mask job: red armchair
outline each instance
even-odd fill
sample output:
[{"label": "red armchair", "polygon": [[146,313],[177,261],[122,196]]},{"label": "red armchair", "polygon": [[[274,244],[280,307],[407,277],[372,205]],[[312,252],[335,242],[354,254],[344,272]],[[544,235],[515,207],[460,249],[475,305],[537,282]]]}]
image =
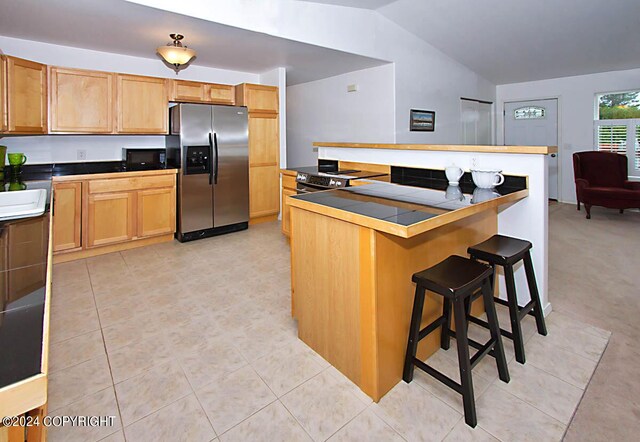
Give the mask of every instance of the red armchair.
[{"label": "red armchair", "polygon": [[581,210],[579,205],[583,202],[587,213],[586,219],[591,219],[590,210],[592,205],[600,206],[608,208],[619,209],[621,214],[626,208],[640,208],[640,182],[628,181],[627,157],[616,153],[593,151],[573,153],[573,160],[577,202],[577,210]]}]

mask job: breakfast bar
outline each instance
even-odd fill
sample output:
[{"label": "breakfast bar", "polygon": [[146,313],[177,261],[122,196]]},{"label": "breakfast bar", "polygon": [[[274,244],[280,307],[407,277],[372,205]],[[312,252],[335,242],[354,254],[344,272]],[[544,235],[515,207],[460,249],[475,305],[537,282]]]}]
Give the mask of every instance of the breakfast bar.
[{"label": "breakfast bar", "polygon": [[[391,180],[380,177],[363,180],[363,185],[287,197],[291,222],[292,312],[298,323],[299,337],[356,384],[376,402],[401,380],[415,286],[411,280],[412,274],[442,261],[450,255],[467,256],[467,248],[502,231],[500,214],[510,210],[520,217],[531,197],[531,177],[516,167],[502,167],[506,180],[499,192],[470,186],[450,187],[442,179],[398,180],[393,171],[410,171],[416,162],[404,161],[398,151],[395,156],[377,159],[369,154],[366,162],[376,164],[393,164]],[[356,154],[344,155],[339,147],[320,150],[320,158],[338,160],[343,165],[363,164],[365,158]],[[422,320],[424,326],[440,316],[442,300],[428,293]],[[439,330],[420,342],[417,356],[423,360],[439,349]],[[462,157],[440,163],[422,159],[423,173],[429,165],[443,169],[454,161],[465,167]],[[473,306],[474,313],[481,313],[484,307],[479,299]],[[535,247],[544,251],[546,245],[534,240]],[[545,271],[544,264],[535,269]],[[519,237],[531,239],[526,233]]]}]

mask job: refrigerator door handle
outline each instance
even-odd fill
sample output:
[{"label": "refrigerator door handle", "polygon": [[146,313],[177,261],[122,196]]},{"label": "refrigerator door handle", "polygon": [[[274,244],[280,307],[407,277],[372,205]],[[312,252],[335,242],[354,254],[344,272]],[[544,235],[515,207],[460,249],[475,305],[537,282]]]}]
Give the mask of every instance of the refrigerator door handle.
[{"label": "refrigerator door handle", "polygon": [[[209,145],[209,151],[210,149],[209,155],[210,161],[212,161],[213,149],[214,151],[212,139],[212,134],[211,131],[208,135]],[[211,186],[213,179],[213,167],[211,167],[212,162],[211,164],[210,162],[209,171],[209,183]],[[217,157],[217,149],[216,151],[216,155]],[[216,157],[216,162],[217,162],[217,158]]]},{"label": "refrigerator door handle", "polygon": [[217,184],[218,176],[219,157],[218,152],[217,134],[214,131],[213,136],[215,152],[215,163],[214,174],[215,172],[214,179],[214,184]]}]

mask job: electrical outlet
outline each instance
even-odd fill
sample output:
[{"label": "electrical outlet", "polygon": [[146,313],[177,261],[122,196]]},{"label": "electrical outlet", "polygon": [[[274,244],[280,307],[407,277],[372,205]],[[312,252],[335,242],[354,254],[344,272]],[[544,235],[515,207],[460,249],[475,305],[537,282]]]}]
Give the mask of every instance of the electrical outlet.
[{"label": "electrical outlet", "polygon": [[356,84],[351,84],[347,86],[347,92],[354,92],[358,91],[358,85]]},{"label": "electrical outlet", "polygon": [[86,160],[87,158],[87,151],[83,149],[79,150],[77,150],[77,160]]}]

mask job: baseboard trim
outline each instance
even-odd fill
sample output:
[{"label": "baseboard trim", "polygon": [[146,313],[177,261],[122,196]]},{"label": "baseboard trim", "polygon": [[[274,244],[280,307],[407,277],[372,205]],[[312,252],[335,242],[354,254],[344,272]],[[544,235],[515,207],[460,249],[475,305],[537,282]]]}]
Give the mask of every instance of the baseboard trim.
[{"label": "baseboard trim", "polygon": [[55,264],[67,262],[115,252],[141,247],[154,244],[173,241],[174,237],[173,233],[126,242],[88,249],[72,252],[61,253],[53,256],[53,263]]}]

